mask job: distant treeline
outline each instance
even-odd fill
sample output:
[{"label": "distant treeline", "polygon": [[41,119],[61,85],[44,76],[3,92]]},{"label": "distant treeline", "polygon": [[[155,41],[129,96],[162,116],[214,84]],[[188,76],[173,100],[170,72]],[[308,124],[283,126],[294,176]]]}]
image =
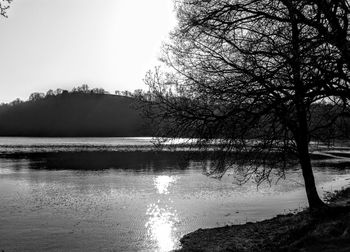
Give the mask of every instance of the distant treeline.
[{"label": "distant treeline", "polygon": [[99,88],[90,89],[86,84],[69,91],[60,89],[50,90],[46,93],[35,93],[31,94],[28,101],[22,101],[18,99],[8,104],[4,104],[0,105],[0,136],[30,136],[51,137],[58,136],[62,137],[75,136],[81,137],[86,136],[94,136],[98,137],[107,136],[151,136],[151,127],[148,121],[142,117],[139,111],[135,109],[134,103],[135,101],[131,92],[129,96],[111,95],[103,89]]},{"label": "distant treeline", "polygon": [[[35,92],[29,95],[28,101],[33,101],[43,99],[47,97],[58,96],[64,94],[70,94],[68,93],[74,94],[78,93],[83,94],[110,94],[110,93],[102,88],[92,88],[91,90],[87,84],[83,84],[83,85],[76,87],[74,87],[71,91],[59,88],[55,90],[51,89],[46,92],[47,93],[39,92]],[[115,95],[123,96],[128,97],[135,97],[140,95],[144,95],[146,96],[150,94],[145,92],[141,89],[137,89],[132,92],[131,92],[127,90],[121,91],[117,90],[115,91]],[[0,106],[10,106],[19,104],[25,102],[19,98],[18,98],[8,103],[1,103]]]},{"label": "distant treeline", "polygon": [[[153,124],[158,135],[170,137],[180,137],[197,138],[201,137],[209,140],[214,138],[225,139],[232,137],[237,137],[242,130],[238,122],[244,120],[252,122],[255,117],[255,113],[248,113],[243,117],[231,111],[229,107],[222,106],[221,104],[205,104],[206,101],[191,100],[190,98],[180,97],[173,97],[171,108],[167,107],[162,102],[156,99],[163,99],[144,93],[139,97],[143,97],[145,103],[150,105],[143,107],[153,120]],[[330,143],[335,140],[346,140],[350,139],[350,108],[345,109],[330,100],[329,101],[312,104],[308,113],[308,127],[310,128],[308,137],[310,141],[320,141],[326,143]],[[245,134],[245,139],[262,139],[262,133],[268,132],[270,128],[270,124],[261,125],[261,123],[257,123],[249,129],[249,133]],[[285,132],[281,130],[282,125],[277,125],[272,135],[264,134],[267,139],[273,135],[275,139],[292,138],[292,132],[288,132],[289,135],[285,135]],[[176,115],[176,113],[182,113],[183,117],[172,120],[167,120],[167,117]],[[296,114],[286,115],[286,121],[291,117],[298,116]],[[266,114],[266,117],[274,118],[274,113]],[[242,108],[251,104],[241,104]],[[275,123],[272,119],[270,123]],[[225,116],[230,115],[229,119]],[[203,108],[206,108],[205,112]]]},{"label": "distant treeline", "polygon": [[[158,120],[152,121],[143,116],[147,107],[139,103],[141,96],[144,103],[150,102],[150,104],[156,103],[154,97],[149,93],[139,90],[133,92],[125,91],[115,91],[115,95],[110,94],[102,88],[90,88],[85,84],[70,91],[61,89],[50,90],[45,93],[32,93],[27,101],[16,100],[7,104],[0,104],[0,136],[23,136],[60,137],[107,136],[164,136],[173,137],[167,129],[175,126]],[[326,142],[330,137],[334,139],[348,139],[350,135],[350,113],[344,113],[333,122],[332,115],[337,113],[338,108],[330,103],[321,103],[312,105],[310,123],[321,126],[311,133],[310,138],[324,139]],[[189,125],[187,132],[180,137],[195,137],[203,133],[199,127]],[[223,127],[219,135],[208,132],[208,137],[219,138],[224,137],[226,133]],[[179,104],[193,107],[190,100],[179,99]],[[255,138],[264,128],[257,127],[256,134],[252,133],[251,138]],[[155,107],[156,111],[162,107]]]}]

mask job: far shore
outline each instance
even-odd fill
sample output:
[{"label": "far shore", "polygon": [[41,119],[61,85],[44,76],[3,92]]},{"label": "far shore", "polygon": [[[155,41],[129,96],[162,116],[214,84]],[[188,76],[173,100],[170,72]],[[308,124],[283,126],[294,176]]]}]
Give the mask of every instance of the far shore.
[{"label": "far shore", "polygon": [[341,252],[350,251],[350,186],[348,188],[326,195],[326,201],[330,204],[327,208],[312,212],[305,210],[296,214],[279,215],[274,218],[254,223],[249,222],[245,224],[206,229],[200,229],[184,236],[180,240],[182,248],[176,251],[186,252],[187,251],[290,251],[334,251]]}]

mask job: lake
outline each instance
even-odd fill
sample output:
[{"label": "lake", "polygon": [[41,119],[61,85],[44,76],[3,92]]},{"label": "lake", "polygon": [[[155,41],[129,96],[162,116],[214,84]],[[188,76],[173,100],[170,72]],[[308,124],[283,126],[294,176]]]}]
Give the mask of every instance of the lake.
[{"label": "lake", "polygon": [[[252,181],[239,187],[230,172],[220,180],[208,177],[204,173],[210,164],[210,159],[203,163],[197,157],[187,157],[184,152],[149,152],[152,142],[151,138],[0,138],[0,250],[9,251],[169,251],[178,247],[180,238],[185,234],[200,228],[207,228],[261,220],[285,213],[302,210],[307,204],[301,174],[297,168],[288,170],[286,179],[272,184],[263,184],[258,188]],[[313,161],[316,180],[319,193],[335,190],[350,184],[349,148],[345,148],[328,153],[329,159]]]}]

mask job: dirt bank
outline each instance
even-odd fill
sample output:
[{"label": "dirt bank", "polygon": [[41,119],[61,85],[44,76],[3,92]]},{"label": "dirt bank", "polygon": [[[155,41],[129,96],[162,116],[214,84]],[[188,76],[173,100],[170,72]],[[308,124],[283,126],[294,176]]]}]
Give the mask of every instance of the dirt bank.
[{"label": "dirt bank", "polygon": [[350,187],[339,192],[327,196],[327,200],[331,206],[313,213],[308,210],[296,214],[280,215],[272,219],[254,223],[247,223],[243,225],[236,225],[210,229],[200,229],[192,233],[185,235],[181,240],[182,247],[179,251],[334,251],[341,252],[350,251]]}]

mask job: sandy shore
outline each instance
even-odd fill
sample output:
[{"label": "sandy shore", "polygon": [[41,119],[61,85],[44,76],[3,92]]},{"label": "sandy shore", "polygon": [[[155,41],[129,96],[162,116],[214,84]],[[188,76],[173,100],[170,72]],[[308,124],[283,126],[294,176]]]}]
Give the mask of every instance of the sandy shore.
[{"label": "sandy shore", "polygon": [[280,215],[274,218],[260,222],[229,226],[210,229],[200,229],[192,233],[185,235],[181,240],[182,249],[177,251],[334,251],[341,252],[350,251],[350,187],[334,194],[329,195],[328,200],[330,207],[316,212],[312,212],[306,210],[296,214]]}]

